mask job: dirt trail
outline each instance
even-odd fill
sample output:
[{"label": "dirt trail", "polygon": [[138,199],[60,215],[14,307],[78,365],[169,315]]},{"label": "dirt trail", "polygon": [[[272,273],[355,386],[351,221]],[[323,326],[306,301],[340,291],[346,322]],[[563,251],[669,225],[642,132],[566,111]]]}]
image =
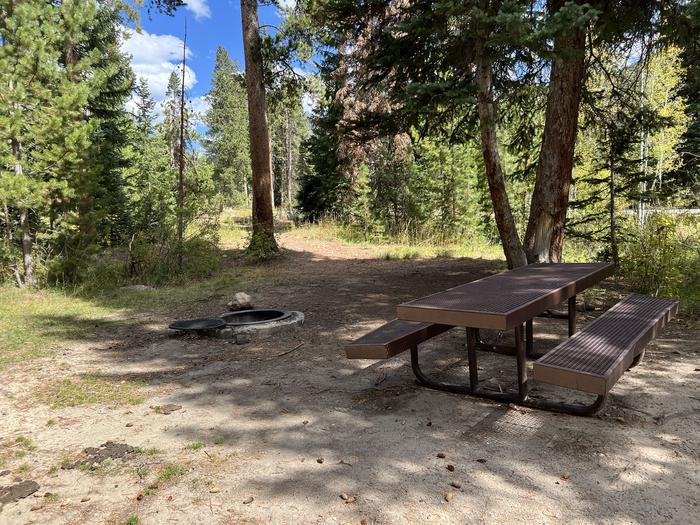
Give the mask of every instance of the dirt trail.
[{"label": "dirt trail", "polygon": [[[6,466],[0,465],[0,487],[28,478],[41,484],[37,493],[1,507],[0,523],[123,523],[137,515],[142,524],[171,523],[335,523],[690,523],[697,519],[700,488],[698,467],[700,396],[698,388],[700,344],[697,321],[675,320],[649,349],[644,363],[620,379],[600,417],[582,418],[528,410],[515,410],[489,402],[428,390],[416,386],[406,356],[379,363],[343,359],[342,343],[391,318],[396,303],[500,271],[499,264],[485,260],[447,259],[387,261],[372,258],[369,251],[338,243],[305,239],[291,232],[281,237],[287,255],[263,267],[264,277],[243,288],[262,306],[302,310],[306,316],[305,328],[287,337],[245,345],[167,334],[165,316],[134,317],[139,329],[98,333],[94,342],[72,346],[56,357],[32,361],[4,372],[0,389],[0,442],[5,443]],[[135,406],[100,404],[54,409],[37,402],[33,393],[51,380],[88,375],[116,383],[138,381],[145,402]],[[424,345],[430,369],[439,377],[457,379],[467,371],[462,332],[454,330]],[[480,356],[481,376],[496,387],[508,388],[514,375],[514,361],[504,356],[484,355]],[[139,450],[90,465],[81,451],[110,442],[127,444]],[[536,343],[551,347],[564,336],[564,323],[545,319],[536,323]],[[173,313],[218,313],[227,299],[215,304],[173,305]],[[568,395],[560,390],[539,389],[539,394]],[[169,404],[182,408],[170,411],[157,408]],[[80,461],[82,467],[60,468]]]}]

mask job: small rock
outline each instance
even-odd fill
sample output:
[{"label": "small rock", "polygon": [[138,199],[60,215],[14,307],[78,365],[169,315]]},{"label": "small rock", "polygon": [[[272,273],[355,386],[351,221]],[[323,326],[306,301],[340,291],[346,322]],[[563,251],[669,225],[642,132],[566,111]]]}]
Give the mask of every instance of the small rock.
[{"label": "small rock", "polygon": [[171,404],[165,404],[167,405],[151,407],[156,411],[154,412],[165,415],[168,415],[175,411],[183,409],[181,405]]},{"label": "small rock", "polygon": [[454,494],[451,492],[447,492],[444,496],[445,501],[448,502],[452,501]]},{"label": "small rock", "polygon": [[43,505],[35,505],[30,508],[30,511],[36,511],[41,510],[43,509]]},{"label": "small rock", "polygon": [[439,458],[444,459],[446,456],[446,454],[444,453],[437,453],[437,458]]},{"label": "small rock", "polygon": [[221,489],[217,487],[212,487],[209,491],[210,493],[215,494],[221,492]]},{"label": "small rock", "polygon": [[448,464],[446,467],[447,470],[451,472],[454,472],[455,468],[454,465]]},{"label": "small rock", "polygon": [[619,422],[621,423],[625,423],[625,419],[622,417],[615,417],[614,419]]},{"label": "small rock", "polygon": [[561,479],[565,480],[569,480],[571,477],[570,473],[566,472],[563,475],[562,473]]},{"label": "small rock", "polygon": [[322,457],[320,457],[316,459],[317,463],[322,464],[324,463],[324,458]]},{"label": "small rock", "polygon": [[455,480],[451,482],[451,486],[457,489],[460,489],[462,486],[461,482]]},{"label": "small rock", "polygon": [[237,292],[232,299],[227,305],[230,311],[234,311],[249,310],[254,308],[253,302],[251,296],[243,292]]},{"label": "small rock", "polygon": [[81,503],[89,502],[92,499],[89,497],[85,497],[81,499]]},{"label": "small rock", "polygon": [[476,460],[478,462],[483,464],[488,462],[487,461],[487,460],[483,458],[480,458]]},{"label": "small rock", "polygon": [[128,427],[132,427],[134,426],[133,423],[128,423],[124,426]]},{"label": "small rock", "polygon": [[45,498],[52,497],[54,494],[50,492],[46,492],[44,495]]},{"label": "small rock", "polygon": [[308,425],[309,421],[307,420],[305,420],[301,423],[304,425]]},{"label": "small rock", "polygon": [[138,494],[136,499],[139,501],[143,500],[144,498],[144,494],[142,493],[140,493]]},{"label": "small rock", "polygon": [[430,421],[426,424],[428,427],[432,426],[432,422]]},{"label": "small rock", "polygon": [[247,498],[243,501],[243,504],[247,504],[246,505],[251,503],[255,500],[254,499],[252,496]]},{"label": "small rock", "polygon": [[341,493],[339,496],[342,500],[347,501],[349,499],[349,495],[345,493]]},{"label": "small rock", "polygon": [[357,500],[358,499],[354,496],[349,496],[347,500],[344,502],[347,504],[355,503]]},{"label": "small rock", "polygon": [[252,339],[250,335],[246,333],[236,334],[235,340],[236,344],[241,345],[250,343]]}]

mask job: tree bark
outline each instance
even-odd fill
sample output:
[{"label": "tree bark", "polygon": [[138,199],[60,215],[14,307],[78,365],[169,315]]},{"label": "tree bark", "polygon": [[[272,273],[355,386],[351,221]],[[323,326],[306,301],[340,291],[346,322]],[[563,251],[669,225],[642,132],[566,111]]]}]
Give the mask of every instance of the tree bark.
[{"label": "tree bark", "polygon": [[253,230],[249,251],[263,256],[278,250],[274,235],[274,227],[272,193],[272,167],[269,129],[267,119],[261,43],[259,28],[257,0],[241,0],[241,7],[245,64],[245,71],[248,107],[251,165],[253,178],[252,192],[253,196],[252,214]]},{"label": "tree bark", "polygon": [[[585,30],[579,29],[558,38],[555,44],[555,51],[574,55],[554,60],[551,67],[550,82],[545,115],[545,124],[528,224],[525,239],[528,262],[560,262],[562,253],[565,221],[568,207],[581,96],[585,72]],[[558,0],[552,2],[552,11],[557,9],[565,2]]]},{"label": "tree bark", "polygon": [[289,111],[287,109],[286,114],[286,162],[287,188],[287,195],[286,197],[288,210],[291,211],[292,207],[292,197],[293,175],[293,144]]},{"label": "tree bark", "polygon": [[493,72],[491,66],[483,55],[483,48],[477,52],[477,72],[478,102],[481,142],[486,174],[487,178],[497,226],[508,267],[513,268],[526,265],[527,261],[516,227],[508,197],[498,149],[496,131],[495,112],[492,89]]}]

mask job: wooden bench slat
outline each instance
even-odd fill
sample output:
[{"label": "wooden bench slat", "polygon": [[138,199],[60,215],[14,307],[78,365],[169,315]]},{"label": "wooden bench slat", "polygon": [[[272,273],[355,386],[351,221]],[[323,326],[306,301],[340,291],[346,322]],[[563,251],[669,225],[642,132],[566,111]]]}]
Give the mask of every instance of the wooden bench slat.
[{"label": "wooden bench slat", "polygon": [[593,321],[572,337],[561,344],[533,364],[534,380],[600,395],[606,395],[649,341],[657,336],[660,331],[677,312],[679,302],[661,298],[632,294]]},{"label": "wooden bench slat", "polygon": [[349,344],[345,347],[346,357],[350,359],[386,359],[392,357],[452,328],[451,326],[438,324],[395,319],[371,331]]}]

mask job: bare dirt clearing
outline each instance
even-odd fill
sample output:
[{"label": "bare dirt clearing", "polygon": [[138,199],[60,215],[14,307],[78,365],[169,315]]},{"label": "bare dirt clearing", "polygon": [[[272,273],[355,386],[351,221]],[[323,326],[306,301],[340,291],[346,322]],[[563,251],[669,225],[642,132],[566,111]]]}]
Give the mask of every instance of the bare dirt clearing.
[{"label": "bare dirt clearing", "polygon": [[[343,343],[392,318],[396,303],[501,271],[500,263],[476,259],[380,260],[363,247],[308,239],[292,231],[280,236],[287,255],[247,274],[252,279],[239,286],[253,296],[257,306],[304,311],[306,326],[291,335],[245,345],[168,333],[163,327],[174,317],[220,313],[235,288],[193,304],[174,304],[168,313],[125,314],[130,326],[100,324],[88,340],[65,346],[59,354],[14,365],[0,373],[0,487],[30,479],[41,485],[35,494],[1,506],[0,523],[135,523],[249,523],[690,523],[698,516],[700,423],[698,321],[682,318],[669,326],[659,340],[649,346],[643,363],[621,379],[599,417],[583,418],[506,407],[462,396],[427,390],[415,384],[406,355],[386,362],[347,361],[342,352]],[[438,377],[467,377],[463,332],[453,330],[426,344],[426,362]],[[507,357],[481,353],[482,379],[506,389],[514,377],[515,362]],[[536,344],[549,348],[564,336],[565,322],[539,319],[535,324]],[[135,451],[89,463],[83,450],[110,442],[130,445]],[[66,317],[61,321],[66,332],[85,321]],[[567,395],[558,389],[546,389],[547,395]],[[592,319],[592,313],[580,316],[579,324]]]}]

